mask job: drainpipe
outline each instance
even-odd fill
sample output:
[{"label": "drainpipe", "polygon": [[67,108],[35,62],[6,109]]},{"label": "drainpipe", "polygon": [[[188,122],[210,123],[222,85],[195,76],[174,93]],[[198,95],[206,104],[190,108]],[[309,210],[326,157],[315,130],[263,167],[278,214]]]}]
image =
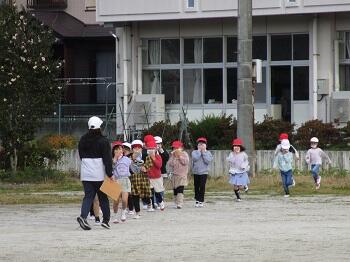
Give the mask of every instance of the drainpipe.
[{"label": "drainpipe", "polygon": [[317,88],[318,68],[318,55],[319,57],[318,50],[318,46],[317,42],[318,34],[317,35],[318,27],[318,19],[317,14],[315,14],[313,19],[312,32],[312,37],[313,37],[312,41],[313,59],[312,57],[313,65],[313,88],[312,97],[313,111],[312,109],[313,116],[312,114],[313,119],[317,119],[317,92],[318,86]]},{"label": "drainpipe", "polygon": [[129,53],[131,45],[130,31],[130,27],[128,26],[124,26],[123,35],[123,109],[124,129],[124,133],[123,131],[124,137],[124,141],[127,141],[127,133],[128,125],[127,121],[128,103],[128,89],[129,83],[128,79],[129,75],[129,71],[128,69],[130,61],[130,57]]}]

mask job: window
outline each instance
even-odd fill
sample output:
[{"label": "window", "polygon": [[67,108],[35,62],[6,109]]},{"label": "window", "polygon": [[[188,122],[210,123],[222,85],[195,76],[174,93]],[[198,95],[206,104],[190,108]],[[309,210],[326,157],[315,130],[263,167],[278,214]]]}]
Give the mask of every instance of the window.
[{"label": "window", "polygon": [[350,32],[341,32],[338,34],[340,34],[339,59],[340,64],[339,67],[339,78],[340,88],[338,88],[342,91],[350,91]]},{"label": "window", "polygon": [[195,0],[187,0],[187,8],[194,8],[195,6]]},{"label": "window", "polygon": [[165,103],[168,104],[179,104],[180,102],[180,70],[176,69],[174,70],[162,70],[161,73],[161,82],[162,92],[165,96]]},{"label": "window", "polygon": [[264,66],[262,69],[262,83],[257,83],[255,89],[255,103],[266,103],[266,69]]},{"label": "window", "polygon": [[267,60],[267,37],[265,36],[253,36],[253,42],[252,47],[253,55],[253,59],[256,59]]},{"label": "window", "polygon": [[160,71],[158,70],[144,70],[143,73],[143,93],[146,94],[161,94],[160,89]]},{"label": "window", "polygon": [[309,35],[307,34],[295,34],[297,35],[293,35],[293,60],[309,60]]},{"label": "window", "polygon": [[309,67],[307,66],[301,66],[299,67],[294,67],[293,70],[293,99],[298,101],[299,100],[309,100]]},{"label": "window", "polygon": [[161,40],[161,63],[164,64],[179,64],[180,62],[180,40],[178,39],[165,39]]},{"label": "window", "polygon": [[238,51],[237,44],[237,37],[227,37],[227,62],[237,62]]},{"label": "window", "polygon": [[223,101],[223,91],[222,93],[223,80],[222,69],[220,68],[218,69],[204,69],[204,82],[205,102],[207,104],[211,104],[222,103]]},{"label": "window", "polygon": [[184,104],[202,104],[202,74],[201,69],[184,69],[183,72],[183,94]]},{"label": "window", "polygon": [[274,35],[272,36],[271,37],[271,60],[274,61],[280,61],[291,60],[292,56],[292,40],[291,35]]},{"label": "window", "polygon": [[204,63],[220,63],[222,62],[223,54],[223,39],[221,38],[204,38],[203,47],[204,48],[203,53]]},{"label": "window", "polygon": [[184,39],[184,63],[202,63],[202,39]]},{"label": "window", "polygon": [[146,40],[146,48],[143,49],[143,64],[150,65],[159,65],[160,63],[160,40],[158,39],[154,40]]},{"label": "window", "polygon": [[227,103],[229,104],[234,102],[234,100],[237,100],[237,68],[228,68],[227,71]]}]

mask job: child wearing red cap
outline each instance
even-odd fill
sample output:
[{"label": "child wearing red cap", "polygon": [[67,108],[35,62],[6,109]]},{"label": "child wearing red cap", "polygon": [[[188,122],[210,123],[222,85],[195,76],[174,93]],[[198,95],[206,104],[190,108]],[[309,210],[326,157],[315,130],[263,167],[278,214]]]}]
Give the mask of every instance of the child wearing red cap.
[{"label": "child wearing red cap", "polygon": [[173,150],[170,155],[170,157],[167,164],[167,168],[168,172],[173,174],[171,178],[172,179],[172,183],[174,195],[174,201],[177,209],[181,209],[183,207],[184,197],[184,187],[188,185],[188,181],[187,177],[189,169],[189,155],[183,150],[183,146],[182,142],[177,140],[172,143]]},{"label": "child wearing red cap", "polygon": [[250,183],[248,175],[248,172],[250,168],[248,159],[248,155],[244,152],[245,150],[241,138],[237,138],[232,141],[232,151],[227,158],[229,165],[229,173],[230,177],[229,182],[233,186],[234,192],[237,198],[237,201],[241,201],[240,193],[240,189],[242,189]]},{"label": "child wearing red cap", "polygon": [[192,151],[192,171],[194,179],[195,198],[196,202],[195,203],[195,207],[204,207],[204,203],[205,189],[207,178],[209,171],[210,163],[212,162],[213,158],[212,154],[207,149],[207,140],[205,137],[201,137],[196,140],[197,144],[197,150]]},{"label": "child wearing red cap", "polygon": [[[282,150],[281,145],[281,141],[284,140],[288,140],[289,138],[288,134],[286,133],[281,133],[279,137],[279,142],[280,142],[276,147],[274,155],[274,157],[276,157],[278,153]],[[290,144],[290,149],[288,150],[294,154],[295,154],[296,159],[298,160],[299,158],[299,154],[295,147]]]},{"label": "child wearing red cap", "polygon": [[[153,139],[150,138],[145,141],[145,146],[147,150],[147,155],[145,159],[145,164],[141,171],[146,172],[149,178],[152,195],[154,195],[158,202],[161,210],[164,210],[165,206],[162,195],[162,193],[164,190],[163,179],[161,175],[162,159],[160,155],[157,150],[157,145],[155,140],[153,136],[152,137]],[[148,211],[153,211],[154,204],[153,200],[153,205],[150,205]]]}]

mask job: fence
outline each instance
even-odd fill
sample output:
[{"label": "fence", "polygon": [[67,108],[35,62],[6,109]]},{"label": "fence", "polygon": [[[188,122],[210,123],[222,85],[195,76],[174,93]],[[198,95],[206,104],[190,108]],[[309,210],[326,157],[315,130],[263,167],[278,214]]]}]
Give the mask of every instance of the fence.
[{"label": "fence", "polygon": [[[214,176],[218,176],[228,174],[228,167],[226,159],[230,151],[226,150],[212,150],[212,152],[214,159],[211,166],[210,174]],[[57,164],[56,169],[63,171],[70,171],[79,172],[80,164],[79,154],[77,150],[66,150],[63,154],[61,161]],[[326,151],[332,161],[332,167],[335,167],[341,170],[346,170],[350,171],[350,151]],[[272,167],[272,162],[274,151],[266,150],[258,150],[257,153],[257,173],[266,170],[270,170]],[[295,168],[299,170],[303,170],[307,171],[308,167],[304,160],[306,152],[300,152],[300,159],[295,161]],[[327,168],[327,164],[323,167]]]}]

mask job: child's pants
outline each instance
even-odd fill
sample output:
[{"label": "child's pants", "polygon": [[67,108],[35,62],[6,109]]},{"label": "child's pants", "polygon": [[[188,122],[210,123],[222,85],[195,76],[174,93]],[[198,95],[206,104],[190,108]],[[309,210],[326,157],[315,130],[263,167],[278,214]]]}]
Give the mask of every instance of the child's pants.
[{"label": "child's pants", "polygon": [[289,171],[280,171],[281,175],[283,188],[285,192],[285,194],[289,195],[289,191],[288,186],[292,185],[293,184],[292,179],[292,170],[287,170]]},{"label": "child's pants", "polygon": [[317,180],[319,176],[320,169],[320,165],[318,164],[312,164],[311,167],[311,173],[314,179],[315,183],[317,183]]}]

